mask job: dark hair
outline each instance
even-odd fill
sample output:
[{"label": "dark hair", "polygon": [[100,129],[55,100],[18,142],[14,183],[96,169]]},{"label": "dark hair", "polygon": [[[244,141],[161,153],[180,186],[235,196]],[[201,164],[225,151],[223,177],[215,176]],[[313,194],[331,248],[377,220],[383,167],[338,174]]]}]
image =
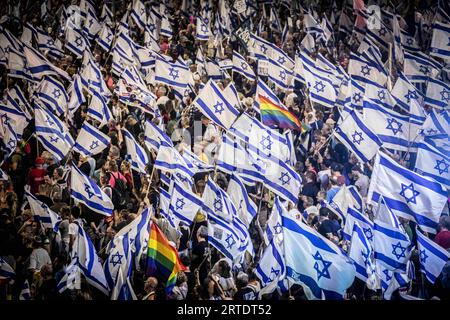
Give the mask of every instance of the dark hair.
[{"label": "dark hair", "polygon": [[71,215],[75,218],[79,218],[81,214],[81,212],[80,208],[76,206],[72,206],[71,211]]},{"label": "dark hair", "polygon": [[354,171],[358,171],[356,172],[362,173],[362,172],[361,168],[357,165],[354,165],[351,170]]},{"label": "dark hair", "polygon": [[327,217],[329,217],[331,215],[332,211],[329,209],[325,207],[321,207],[319,211],[320,216]]},{"label": "dark hair", "polygon": [[220,274],[222,277],[227,278],[231,277],[231,269],[229,265],[225,260],[220,260],[218,266],[220,266],[221,271]]}]

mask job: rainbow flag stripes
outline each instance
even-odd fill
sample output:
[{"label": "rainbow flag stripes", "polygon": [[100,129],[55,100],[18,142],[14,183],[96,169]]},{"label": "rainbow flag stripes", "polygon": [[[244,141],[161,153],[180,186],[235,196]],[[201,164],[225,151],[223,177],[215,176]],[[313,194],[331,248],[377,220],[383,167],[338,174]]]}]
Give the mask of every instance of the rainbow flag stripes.
[{"label": "rainbow flag stripes", "polygon": [[303,129],[299,119],[286,109],[283,108],[269,100],[266,96],[259,95],[260,107],[261,121],[266,125],[270,127],[275,127],[294,130],[302,131]]}]

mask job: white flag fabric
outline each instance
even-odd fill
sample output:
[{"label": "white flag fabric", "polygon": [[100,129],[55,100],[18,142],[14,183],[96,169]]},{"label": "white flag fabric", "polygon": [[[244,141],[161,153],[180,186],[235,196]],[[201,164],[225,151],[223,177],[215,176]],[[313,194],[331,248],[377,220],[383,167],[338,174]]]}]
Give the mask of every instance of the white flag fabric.
[{"label": "white flag fabric", "polygon": [[42,80],[36,92],[37,97],[39,97],[42,104],[58,116],[65,114],[67,109],[69,98],[63,85],[57,80],[51,77],[45,76]]},{"label": "white flag fabric", "polygon": [[242,55],[235,51],[233,51],[233,60],[232,58],[233,64],[233,71],[234,71],[242,75],[248,79],[255,82],[256,78],[255,73],[251,67]]},{"label": "white flag fabric", "polygon": [[[197,213],[203,206],[202,199],[193,193],[182,184],[175,178],[173,180],[173,185],[170,203],[169,206],[169,215],[173,215],[176,220],[189,226],[194,222],[194,219]],[[178,223],[175,224],[178,226]]]},{"label": "white flag fabric", "polygon": [[82,126],[77,137],[73,150],[77,152],[86,157],[92,156],[100,153],[109,145],[110,141],[110,137],[105,134],[92,125],[85,121]]},{"label": "white flag fabric", "polygon": [[54,232],[57,232],[59,224],[62,220],[57,213],[52,210],[44,203],[39,200],[33,195],[26,191],[25,195],[30,206],[32,212],[34,216],[35,221],[41,222],[44,228],[52,228]]},{"label": "white flag fabric", "polygon": [[446,186],[449,191],[450,189],[450,157],[447,153],[443,153],[425,139],[425,140],[417,144],[417,156],[415,166],[415,171],[432,178],[438,182]]},{"label": "white flag fabric", "polygon": [[445,60],[450,60],[450,44],[449,40],[450,36],[450,24],[446,24],[438,21],[434,21],[432,28],[433,32],[430,48],[430,55],[436,56]]},{"label": "white flag fabric", "polygon": [[142,146],[137,143],[135,139],[129,131],[125,129],[122,129],[123,134],[124,138],[126,144],[127,152],[126,158],[130,161],[132,168],[138,172],[146,174],[146,167],[149,162],[148,156],[145,150]]}]

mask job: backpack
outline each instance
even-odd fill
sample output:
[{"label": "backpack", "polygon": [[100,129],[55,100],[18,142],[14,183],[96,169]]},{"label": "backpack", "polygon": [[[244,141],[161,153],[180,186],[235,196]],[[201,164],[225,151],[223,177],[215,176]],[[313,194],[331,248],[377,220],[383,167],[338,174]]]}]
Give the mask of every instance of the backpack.
[{"label": "backpack", "polygon": [[115,181],[114,187],[112,189],[111,187],[112,193],[112,199],[111,199],[113,204],[116,209],[122,209],[126,208],[126,204],[128,203],[129,197],[126,183],[121,179],[115,176],[111,173],[111,175]]}]

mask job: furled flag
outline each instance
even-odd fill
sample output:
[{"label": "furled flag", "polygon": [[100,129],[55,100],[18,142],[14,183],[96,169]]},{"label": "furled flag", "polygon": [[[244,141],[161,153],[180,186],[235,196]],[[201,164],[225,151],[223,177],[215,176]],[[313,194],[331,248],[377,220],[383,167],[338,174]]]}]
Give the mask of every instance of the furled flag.
[{"label": "furled flag", "polygon": [[51,77],[45,76],[40,83],[35,93],[45,107],[57,115],[60,116],[66,112],[67,107],[69,100],[69,98],[63,85],[57,80]]},{"label": "furled flag", "polygon": [[356,272],[355,276],[361,280],[365,282],[369,289],[375,290],[377,287],[377,280],[374,257],[372,243],[368,240],[364,231],[358,224],[354,224],[353,227],[350,246],[348,255],[354,262]]},{"label": "furled flag", "polygon": [[255,271],[256,276],[261,280],[262,288],[259,294],[260,295],[271,293],[279,286],[281,281],[285,278],[286,271],[286,267],[281,246],[273,239],[269,244],[264,250]]},{"label": "furled flag", "polygon": [[434,21],[432,28],[433,33],[431,42],[430,47],[430,55],[435,56],[441,58],[445,60],[450,60],[450,24],[442,23],[438,21]]},{"label": "furled flag", "polygon": [[107,52],[109,52],[111,48],[114,34],[110,27],[109,27],[107,23],[103,23],[102,27],[99,32],[98,36],[95,40],[99,46]]},{"label": "furled flag", "polygon": [[128,275],[124,277],[121,272],[119,273],[111,294],[111,300],[118,300],[125,301],[134,300],[138,300],[137,296],[135,294],[132,286],[130,281],[132,268],[129,268],[130,271]]},{"label": "furled flag", "polygon": [[78,230],[77,234],[72,251],[72,259],[75,260],[75,264],[79,267],[81,271],[86,278],[87,283],[95,287],[106,295],[108,295],[110,290],[101,264],[95,248],[91,240],[82,227],[78,225]]},{"label": "furled flag", "polygon": [[414,246],[405,231],[378,220],[374,219],[374,239],[373,243],[374,251],[374,256],[377,264],[380,264],[391,271],[396,271],[402,273],[406,273],[407,269],[407,261],[409,260],[413,246]]},{"label": "furled flag", "polygon": [[112,12],[108,7],[106,3],[104,3],[102,9],[102,11],[100,16],[100,20],[105,23],[112,24],[113,16]]},{"label": "furled flag", "polygon": [[299,220],[295,221],[288,217],[284,216],[282,218],[285,254],[286,274],[287,278],[297,284],[301,284],[308,299],[342,299],[346,289],[353,283],[355,276],[355,265],[345,256],[340,248],[330,241],[322,236],[316,231]]},{"label": "furled flag", "polygon": [[425,274],[426,277],[433,285],[441,273],[443,268],[450,258],[450,253],[436,243],[431,240],[427,237],[416,227],[417,235],[417,241],[419,253],[420,267],[421,272]]},{"label": "furled flag", "polygon": [[446,186],[449,191],[450,189],[450,155],[447,153],[443,153],[425,139],[425,140],[417,144],[417,156],[415,166],[415,171],[425,176],[431,177],[438,182]]},{"label": "furled flag", "polygon": [[388,156],[383,153],[378,152],[374,163],[370,186],[367,197],[368,201],[376,207],[380,197],[382,195],[387,206],[397,215],[406,219],[414,220],[425,232],[435,233],[441,213],[447,200],[447,191],[444,186],[430,178],[420,175],[401,166]]},{"label": "furled flag", "polygon": [[382,144],[382,143],[375,133],[370,130],[365,124],[358,112],[353,109],[342,121],[336,128],[334,135],[350,150],[363,162],[365,163],[371,160],[375,155]]},{"label": "furled flag", "polygon": [[167,293],[171,292],[176,283],[177,274],[187,268],[182,264],[177,251],[169,242],[164,234],[155,223],[151,223],[151,227],[148,245],[147,265],[146,276],[153,276],[158,278],[164,285]]},{"label": "furled flag", "polygon": [[69,115],[73,115],[76,111],[82,104],[86,102],[86,99],[84,95],[82,90],[83,86],[81,78],[79,74],[76,74],[68,90],[70,98],[68,104]]},{"label": "furled flag", "polygon": [[146,173],[146,167],[149,162],[148,156],[145,150],[141,145],[137,143],[135,139],[129,131],[125,129],[122,129],[123,134],[126,145],[127,153],[126,158],[131,164],[131,168],[141,173]]},{"label": "furled flag", "polygon": [[188,68],[177,63],[171,63],[163,59],[159,56],[156,57],[155,72],[155,81],[174,87],[185,88],[188,86],[190,72]]},{"label": "furled flag", "polygon": [[111,138],[86,121],[85,120],[78,134],[73,150],[79,153],[85,157],[92,156],[98,154],[104,150],[108,146]]},{"label": "furled flag", "polygon": [[223,92],[215,82],[210,79],[195,99],[193,103],[201,112],[215,123],[220,126],[226,129],[229,129],[239,115],[239,111],[225,98]]},{"label": "furled flag", "polygon": [[178,173],[183,176],[189,179],[194,175],[194,173],[180,154],[173,146],[164,141],[161,141],[156,159],[154,164],[155,168],[160,169],[161,171],[170,173],[174,174]]},{"label": "furled flag", "polygon": [[25,280],[22,287],[21,291],[19,295],[19,300],[31,300],[31,295],[30,288],[28,280]]},{"label": "furled flag", "polygon": [[[169,206],[169,215],[173,215],[175,221],[180,222],[189,226],[194,222],[194,219],[197,213],[203,206],[202,200],[184,185],[179,182],[177,178],[173,178],[173,185],[170,203]],[[178,226],[179,222],[174,225]]]},{"label": "furled flag", "polygon": [[74,164],[71,170],[71,180],[70,184],[71,190],[71,197],[75,199],[76,201],[84,204],[92,210],[103,215],[111,216],[114,208],[114,206],[111,200],[100,188],[94,181],[87,176],[82,173]]},{"label": "furled flag", "polygon": [[373,230],[374,226],[372,221],[365,215],[361,212],[352,207],[348,207],[346,215],[345,225],[342,231],[343,239],[347,240],[351,239],[354,232],[354,225],[358,225],[361,229],[364,234],[366,239],[373,243]]},{"label": "furled flag", "polygon": [[136,23],[137,26],[142,30],[144,30],[146,26],[147,19],[147,15],[145,6],[142,0],[134,0],[132,9],[130,13],[130,15]]},{"label": "furled flag", "polygon": [[67,154],[74,144],[74,141],[70,134],[66,124],[50,112],[42,108],[35,104],[35,128],[38,140],[41,142],[45,149],[57,157],[60,162]]},{"label": "furled flag", "polygon": [[227,192],[230,197],[232,201],[236,206],[237,211],[240,218],[246,225],[248,227],[253,219],[257,214],[257,207],[253,200],[249,196],[244,184],[244,183],[238,174],[232,174],[227,188]]},{"label": "furled flag", "polygon": [[429,78],[428,81],[425,99],[425,104],[442,109],[450,109],[450,86],[449,84],[439,80],[431,78]]},{"label": "furled flag", "polygon": [[168,20],[168,16],[165,15],[162,17],[160,31],[160,35],[167,37],[169,39],[171,39],[173,35],[172,26],[169,19]]},{"label": "furled flag", "polygon": [[58,226],[62,220],[59,215],[49,208],[46,204],[39,200],[32,194],[26,191],[25,194],[27,200],[29,204],[34,217],[34,220],[41,223],[45,229],[49,228],[53,229],[54,233],[58,231]]},{"label": "furled flag", "polygon": [[233,59],[232,57],[233,65],[233,71],[234,71],[242,75],[246,78],[252,81],[256,81],[256,77],[254,72],[252,68],[243,56],[238,53],[237,51],[233,51]]}]

